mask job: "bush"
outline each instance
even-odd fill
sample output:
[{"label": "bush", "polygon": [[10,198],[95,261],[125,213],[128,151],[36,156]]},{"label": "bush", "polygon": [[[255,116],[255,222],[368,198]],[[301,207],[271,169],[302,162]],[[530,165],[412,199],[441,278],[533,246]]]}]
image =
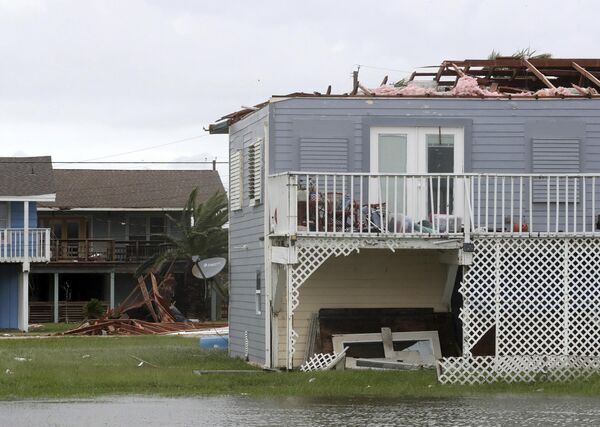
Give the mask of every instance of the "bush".
[{"label": "bush", "polygon": [[87,319],[97,319],[101,317],[105,312],[104,308],[101,303],[98,299],[92,298],[84,307],[84,314]]}]

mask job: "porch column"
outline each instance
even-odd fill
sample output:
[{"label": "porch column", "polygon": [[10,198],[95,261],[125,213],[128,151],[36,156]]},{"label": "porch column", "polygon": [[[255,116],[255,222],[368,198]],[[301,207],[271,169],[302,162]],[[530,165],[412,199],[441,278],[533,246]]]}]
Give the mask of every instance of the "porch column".
[{"label": "porch column", "polygon": [[[17,325],[18,329],[27,332],[28,326],[29,307],[28,305],[29,301],[28,297],[29,273],[28,271],[24,271],[19,274],[18,306],[18,321]],[[25,263],[22,267],[25,268]]]},{"label": "porch column", "polygon": [[18,321],[18,329],[26,332],[28,330],[29,302],[29,279],[30,259],[29,246],[30,248],[29,223],[29,202],[24,200],[23,205],[24,212],[23,223],[23,257],[22,272],[20,275],[18,299],[19,300]]},{"label": "porch column", "polygon": [[109,307],[110,309],[114,309],[115,303],[115,274],[112,270],[109,274]]},{"label": "porch column", "polygon": [[59,273],[54,273],[53,276],[53,296],[54,294],[53,301],[53,313],[54,323],[58,323],[59,321]]}]

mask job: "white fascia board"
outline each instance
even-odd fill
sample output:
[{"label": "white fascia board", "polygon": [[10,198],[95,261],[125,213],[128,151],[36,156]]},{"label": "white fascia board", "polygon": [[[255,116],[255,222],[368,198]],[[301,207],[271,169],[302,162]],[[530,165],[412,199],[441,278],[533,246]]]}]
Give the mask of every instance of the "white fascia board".
[{"label": "white fascia board", "polygon": [[56,193],[50,194],[35,195],[19,196],[0,196],[0,201],[22,201],[45,202],[54,202],[56,198]]},{"label": "white fascia board", "polygon": [[38,207],[38,211],[118,211],[129,212],[134,211],[138,212],[149,211],[183,211],[183,208],[106,208],[98,207],[90,208],[68,207],[67,208],[61,207]]}]

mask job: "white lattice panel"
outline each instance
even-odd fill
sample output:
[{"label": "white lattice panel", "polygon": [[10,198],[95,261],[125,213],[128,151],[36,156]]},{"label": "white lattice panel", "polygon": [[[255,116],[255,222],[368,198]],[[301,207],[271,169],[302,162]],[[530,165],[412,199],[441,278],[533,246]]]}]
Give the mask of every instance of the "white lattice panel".
[{"label": "white lattice panel", "polygon": [[583,356],[481,356],[479,357],[454,357],[444,358],[438,362],[438,380],[442,383],[471,384],[480,384],[501,381],[509,382],[562,381],[586,378],[600,370],[600,358]]},{"label": "white lattice panel", "polygon": [[495,240],[483,240],[475,242],[476,248],[471,267],[467,269],[460,288],[460,292],[463,297],[463,306],[460,316],[463,326],[463,350],[465,355],[470,355],[471,348],[495,325],[496,315],[495,292],[496,271],[495,264],[496,252],[499,248]]},{"label": "white lattice panel", "polygon": [[568,315],[567,319],[568,331],[568,339],[567,350],[572,354],[586,354],[592,356],[600,356],[600,338],[597,332],[600,328],[600,241],[593,239],[574,239],[570,242],[568,280]]},{"label": "white lattice panel", "polygon": [[291,280],[288,297],[291,300],[288,306],[290,322],[288,328],[288,367],[291,368],[291,362],[296,346],[298,335],[293,326],[293,314],[299,303],[301,285],[331,256],[346,256],[359,249],[359,241],[356,239],[344,239],[326,238],[310,239],[301,239],[296,242],[297,254],[297,258],[298,262],[291,269]]},{"label": "white lattice panel", "polygon": [[[542,373],[552,380],[573,379],[598,369],[600,352],[600,239],[588,238],[482,238],[474,241],[476,249],[472,264],[464,276],[460,291],[463,296],[461,319],[463,323],[463,358],[446,358],[440,365],[440,382],[534,381]],[[493,326],[496,332],[496,357],[471,357],[472,349]]]}]

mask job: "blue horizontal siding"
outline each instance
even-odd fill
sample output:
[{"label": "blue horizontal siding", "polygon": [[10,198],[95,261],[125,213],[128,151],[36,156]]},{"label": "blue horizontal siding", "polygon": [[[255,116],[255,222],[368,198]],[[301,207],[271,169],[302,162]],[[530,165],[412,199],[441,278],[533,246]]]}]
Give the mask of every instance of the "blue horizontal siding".
[{"label": "blue horizontal siding", "polygon": [[19,266],[21,265],[0,264],[0,329],[16,329],[18,326],[18,286]]}]

